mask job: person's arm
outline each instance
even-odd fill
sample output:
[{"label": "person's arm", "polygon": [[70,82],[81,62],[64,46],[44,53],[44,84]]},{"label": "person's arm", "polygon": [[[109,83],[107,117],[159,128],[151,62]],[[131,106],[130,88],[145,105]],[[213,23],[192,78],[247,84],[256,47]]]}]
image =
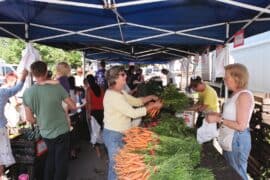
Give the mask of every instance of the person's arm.
[{"label": "person's arm", "polygon": [[223,117],[219,116],[218,115],[213,113],[213,115],[211,114],[207,115],[207,121],[211,123],[212,122],[216,122],[221,123],[226,126],[232,129],[238,130],[239,131],[243,131],[246,129],[248,121],[250,108],[252,107],[252,98],[249,93],[241,93],[238,98],[236,102],[236,120],[234,121],[222,118]]},{"label": "person's arm", "polygon": [[91,99],[89,91],[89,89],[87,89],[86,92],[86,109],[89,113],[91,110]]},{"label": "person's arm", "polygon": [[72,98],[68,96],[68,97],[64,99],[64,101],[68,106],[69,109],[73,110],[77,110],[78,108],[75,103],[72,99]]},{"label": "person's arm", "polygon": [[24,105],[26,119],[28,122],[32,124],[36,123],[36,117],[35,119],[34,115],[32,111],[28,106]]},{"label": "person's arm", "polygon": [[122,91],[124,95],[127,102],[128,103],[132,106],[139,107],[137,106],[142,106],[144,104],[141,98],[137,98],[133,96],[128,94],[127,92],[123,91]]},{"label": "person's arm", "polygon": [[22,89],[24,82],[28,74],[28,71],[24,69],[22,72],[21,77],[20,75],[19,81],[16,85],[10,88],[7,88],[7,93],[9,97],[13,96]]},{"label": "person's arm", "polygon": [[[124,97],[120,97],[115,95],[111,95],[107,97],[107,101],[105,103],[109,104],[110,108],[113,108],[113,110],[130,118],[136,118],[141,117],[146,115],[147,111],[146,107],[143,107],[135,108],[126,100],[128,99]],[[106,106],[105,104],[104,107]]]}]

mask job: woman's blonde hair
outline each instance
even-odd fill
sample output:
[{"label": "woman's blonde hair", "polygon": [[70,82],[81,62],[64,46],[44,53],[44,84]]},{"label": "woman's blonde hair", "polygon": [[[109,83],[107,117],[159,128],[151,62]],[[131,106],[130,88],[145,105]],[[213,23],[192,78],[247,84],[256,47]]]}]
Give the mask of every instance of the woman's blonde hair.
[{"label": "woman's blonde hair", "polygon": [[106,79],[108,83],[109,88],[110,87],[115,85],[116,83],[117,78],[119,77],[119,73],[121,72],[125,72],[125,70],[123,66],[115,66],[111,67],[107,72],[106,70]]},{"label": "woman's blonde hair", "polygon": [[237,86],[237,88],[247,88],[248,85],[249,75],[247,68],[242,64],[236,63],[234,64],[230,64],[226,66],[225,67],[225,71],[229,73],[229,74],[234,80]]},{"label": "woman's blonde hair", "polygon": [[71,69],[69,65],[67,64],[69,63],[63,62],[59,62],[56,67],[57,74],[61,76],[69,76],[70,74]]}]

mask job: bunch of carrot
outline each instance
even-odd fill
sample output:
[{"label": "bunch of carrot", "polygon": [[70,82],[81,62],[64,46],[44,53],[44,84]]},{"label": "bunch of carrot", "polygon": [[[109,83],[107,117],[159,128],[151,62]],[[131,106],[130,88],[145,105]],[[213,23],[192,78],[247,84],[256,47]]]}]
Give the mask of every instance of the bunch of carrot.
[{"label": "bunch of carrot", "polygon": [[148,145],[151,144],[153,144],[151,145],[157,144],[158,140],[154,133],[145,128],[138,127],[134,127],[125,132],[124,135],[123,141],[125,142],[125,148],[131,151],[138,150],[142,150],[147,149]]},{"label": "bunch of carrot", "polygon": [[144,156],[139,154],[134,153],[134,151],[142,150],[146,150],[150,144],[154,145],[158,143],[159,140],[154,133],[145,128],[138,127],[134,127],[124,132],[124,136],[123,140],[125,143],[124,147],[121,149],[115,157],[115,169],[119,180],[145,180],[149,179],[150,175],[150,171],[148,166],[144,163]]},{"label": "bunch of carrot", "polygon": [[[160,111],[160,108],[154,108],[148,111],[148,115],[153,119],[154,118],[156,118]],[[163,105],[163,100],[157,100],[160,101]]]},{"label": "bunch of carrot", "polygon": [[140,179],[141,180],[145,180],[149,179],[150,175],[150,171],[149,170],[144,162],[144,160],[143,155],[141,155],[129,152],[128,150],[124,148],[125,149],[121,149],[115,158],[116,163],[115,167],[116,173],[118,177],[119,180],[136,180]]}]

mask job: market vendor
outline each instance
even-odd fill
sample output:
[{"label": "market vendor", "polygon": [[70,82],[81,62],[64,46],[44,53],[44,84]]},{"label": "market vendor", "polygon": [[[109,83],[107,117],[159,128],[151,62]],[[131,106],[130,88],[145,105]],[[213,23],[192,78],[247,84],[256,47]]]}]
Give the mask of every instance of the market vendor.
[{"label": "market vendor", "polygon": [[28,73],[28,71],[23,69],[19,82],[15,85],[17,78],[15,74],[13,73],[7,74],[7,75],[5,79],[5,83],[0,89],[0,140],[0,180],[4,174],[4,166],[8,166],[14,164],[15,162],[14,158],[12,154],[10,143],[6,126],[7,122],[7,120],[5,116],[4,115],[4,108],[10,97],[14,96],[16,93],[22,89],[24,82]]},{"label": "market vendor", "polygon": [[[106,72],[106,78],[108,83],[109,89],[105,93],[103,104],[104,106],[104,126],[103,135],[104,141],[108,151],[109,159],[109,165],[108,180],[115,180],[117,179],[114,168],[115,163],[114,158],[118,151],[123,145],[122,139],[123,135],[122,133],[130,128],[131,128],[131,118],[136,118],[141,117],[146,115],[148,111],[154,108],[161,108],[162,104],[158,101],[158,97],[153,95],[148,96],[140,98],[136,98],[130,95],[123,90],[126,83],[126,78],[127,78],[124,67],[120,66],[114,66]],[[153,103],[147,103],[151,101],[156,101]]]},{"label": "market vendor", "polygon": [[[195,111],[202,112],[219,112],[219,108],[218,97],[216,92],[213,88],[202,81],[201,77],[197,76],[195,78],[191,78],[190,85],[189,87],[193,90],[199,93],[199,98],[198,102],[191,108],[194,109]],[[196,123],[196,127],[200,127],[202,123],[203,118],[200,118],[200,115]]]}]

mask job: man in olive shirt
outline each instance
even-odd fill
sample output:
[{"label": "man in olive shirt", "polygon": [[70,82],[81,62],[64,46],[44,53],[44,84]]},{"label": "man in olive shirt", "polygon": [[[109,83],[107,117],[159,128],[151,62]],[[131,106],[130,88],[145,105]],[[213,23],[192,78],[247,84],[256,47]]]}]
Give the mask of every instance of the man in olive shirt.
[{"label": "man in olive shirt", "polygon": [[31,72],[36,80],[36,84],[31,87],[24,92],[23,98],[23,102],[25,107],[25,111],[27,120],[31,123],[37,123],[40,133],[44,140],[48,148],[48,152],[45,165],[44,176],[44,180],[63,180],[67,179],[67,175],[69,154],[69,128],[68,121],[65,115],[65,112],[62,106],[62,100],[72,109],[77,109],[75,104],[64,89],[60,84],[46,84],[47,70],[47,64],[41,61],[36,61],[31,66]]}]

